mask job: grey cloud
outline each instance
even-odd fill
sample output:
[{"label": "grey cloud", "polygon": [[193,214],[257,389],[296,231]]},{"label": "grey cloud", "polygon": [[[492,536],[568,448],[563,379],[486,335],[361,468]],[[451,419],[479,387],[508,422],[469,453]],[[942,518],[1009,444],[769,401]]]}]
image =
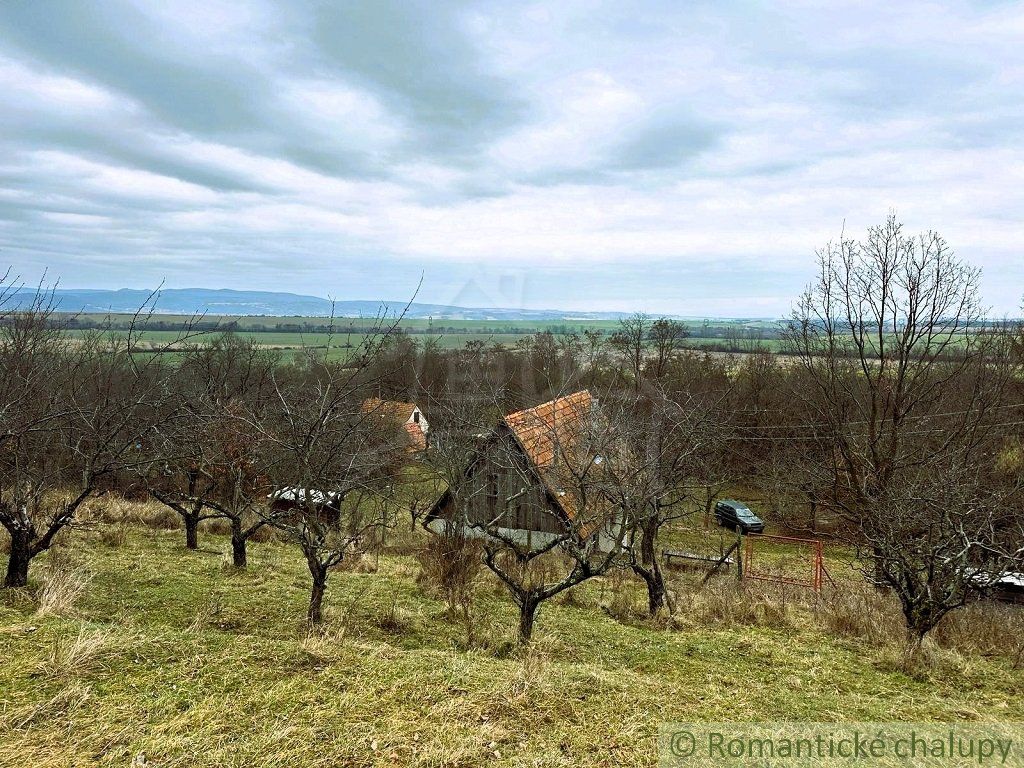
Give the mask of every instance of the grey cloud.
[{"label": "grey cloud", "polygon": [[313,38],[323,59],[338,69],[340,74],[351,76],[371,88],[395,111],[409,116],[416,129],[416,150],[468,161],[482,142],[493,139],[523,119],[526,107],[511,84],[487,71],[484,62],[459,27],[459,12],[467,6],[463,3],[380,0],[372,3],[316,3]]},{"label": "grey cloud", "polygon": [[[1024,145],[1024,97],[1019,86],[1024,60],[1006,36],[992,51],[980,42],[951,47],[928,39],[910,47],[883,34],[842,36],[852,19],[869,29],[879,9],[855,10],[834,24],[821,9],[715,2],[598,3],[584,7],[550,3],[551,21],[533,19],[518,3],[295,0],[274,5],[283,12],[277,27],[243,29],[238,57],[223,49],[195,50],[156,23],[137,1],[13,0],[0,3],[0,59],[100,86],[126,102],[91,115],[0,92],[0,262],[61,275],[68,284],[106,286],[168,284],[292,289],[351,298],[400,297],[404,278],[426,267],[429,298],[444,302],[468,276],[472,257],[486,261],[492,243],[502,267],[527,269],[538,278],[536,304],[552,305],[567,279],[593,302],[657,300],[685,307],[707,295],[735,296],[791,296],[803,281],[769,260],[793,256],[778,249],[767,256],[738,244],[736,271],[715,268],[690,240],[708,241],[710,227],[729,235],[734,202],[759,245],[802,228],[840,223],[847,207],[875,198],[944,217],[1000,228],[982,254],[991,263],[1017,263],[1009,245],[1021,195],[1007,181]],[[838,178],[825,165],[887,151],[893,166],[935,158],[935,180],[953,202],[914,187],[911,173],[890,189],[864,168],[863,178]],[[195,198],[125,185],[105,190],[87,172],[63,171],[44,150],[118,169],[140,170],[202,187]],[[367,125],[341,107],[319,111],[317,101],[288,100],[289,86],[306,82],[351,90],[369,103]],[[603,247],[595,228],[620,246],[567,272],[547,265],[547,251],[573,250],[573,236]],[[577,135],[573,109],[550,108],[555,83],[591,83],[594,103]],[[514,155],[530,146],[495,149],[500,139],[537,125],[551,146],[583,151],[541,151],[518,167]],[[774,205],[775,222],[752,222],[762,204]],[[232,155],[222,162],[198,148],[219,144]],[[526,243],[520,263],[508,254],[505,241]],[[713,222],[664,212],[712,211]],[[956,11],[974,20],[986,12],[963,3]],[[320,175],[305,177],[275,162],[287,161]],[[83,221],[51,214],[90,214],[106,218]],[[912,126],[893,138],[887,121]],[[928,5],[907,16],[930,22]],[[967,153],[989,176],[964,167]]]},{"label": "grey cloud", "polygon": [[647,170],[674,167],[715,146],[724,130],[719,127],[690,116],[656,115],[647,120],[615,150],[607,166],[619,170]]}]

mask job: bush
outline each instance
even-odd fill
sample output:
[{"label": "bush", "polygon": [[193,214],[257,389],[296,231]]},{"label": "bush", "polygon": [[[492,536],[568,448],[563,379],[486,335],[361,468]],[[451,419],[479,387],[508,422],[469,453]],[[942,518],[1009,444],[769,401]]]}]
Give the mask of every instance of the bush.
[{"label": "bush", "polygon": [[445,602],[449,617],[460,616],[469,629],[476,582],[482,567],[480,543],[457,532],[432,536],[417,558],[421,567],[417,583],[422,589],[439,597]]}]

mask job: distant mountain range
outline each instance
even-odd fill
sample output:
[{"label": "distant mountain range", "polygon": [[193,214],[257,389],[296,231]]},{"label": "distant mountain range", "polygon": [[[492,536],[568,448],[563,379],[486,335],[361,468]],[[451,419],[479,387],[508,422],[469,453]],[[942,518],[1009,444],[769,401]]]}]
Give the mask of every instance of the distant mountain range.
[{"label": "distant mountain range", "polygon": [[[326,317],[332,315],[332,302],[324,298],[280,292],[244,291],[225,289],[163,289],[156,300],[155,312],[161,314],[185,314],[202,313],[227,316]],[[546,321],[569,320],[616,320],[630,314],[621,312],[587,312],[498,308],[471,308],[437,304],[412,303],[406,312],[407,318]],[[134,289],[105,290],[91,289],[59,289],[54,292],[57,311],[69,313],[131,313],[139,309],[150,297],[150,291]],[[333,303],[333,314],[337,317],[374,317],[383,311],[392,316],[402,312],[407,303],[395,301],[338,301]],[[36,291],[24,287],[14,294],[12,303],[23,306],[29,302]]]}]

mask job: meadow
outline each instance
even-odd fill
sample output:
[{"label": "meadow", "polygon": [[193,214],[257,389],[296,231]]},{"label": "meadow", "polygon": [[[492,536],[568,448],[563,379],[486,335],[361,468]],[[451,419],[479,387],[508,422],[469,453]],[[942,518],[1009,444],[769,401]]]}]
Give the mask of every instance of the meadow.
[{"label": "meadow", "polygon": [[[296,549],[270,536],[251,545],[250,568],[237,572],[224,561],[229,542],[216,528],[204,530],[198,552],[185,551],[175,519],[153,504],[99,499],[57,547],[42,557],[29,588],[0,594],[0,765],[350,766],[650,766],[656,762],[654,734],[661,721],[975,721],[1024,719],[1024,670],[1019,669],[1021,616],[1007,607],[978,604],[946,618],[921,658],[905,659],[897,609],[835,560],[841,586],[817,598],[802,589],[738,584],[729,573],[702,587],[699,573],[673,571],[669,580],[676,606],[674,618],[647,619],[641,583],[618,571],[583,584],[541,609],[534,646],[521,651],[514,642],[515,612],[506,592],[490,575],[478,575],[471,624],[452,617],[421,572],[419,557],[426,534],[399,523],[380,549],[331,576],[325,625],[311,631],[303,620],[309,575]],[[692,531],[677,533],[675,541],[694,543]]]}]

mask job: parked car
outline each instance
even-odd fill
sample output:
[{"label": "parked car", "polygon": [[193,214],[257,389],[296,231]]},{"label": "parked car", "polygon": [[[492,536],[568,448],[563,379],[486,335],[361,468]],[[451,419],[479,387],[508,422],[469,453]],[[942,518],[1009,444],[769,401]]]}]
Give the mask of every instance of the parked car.
[{"label": "parked car", "polygon": [[733,500],[727,499],[716,502],[714,512],[715,518],[719,525],[734,530],[739,527],[744,534],[757,533],[764,533],[764,522],[752,512],[744,503]]}]

